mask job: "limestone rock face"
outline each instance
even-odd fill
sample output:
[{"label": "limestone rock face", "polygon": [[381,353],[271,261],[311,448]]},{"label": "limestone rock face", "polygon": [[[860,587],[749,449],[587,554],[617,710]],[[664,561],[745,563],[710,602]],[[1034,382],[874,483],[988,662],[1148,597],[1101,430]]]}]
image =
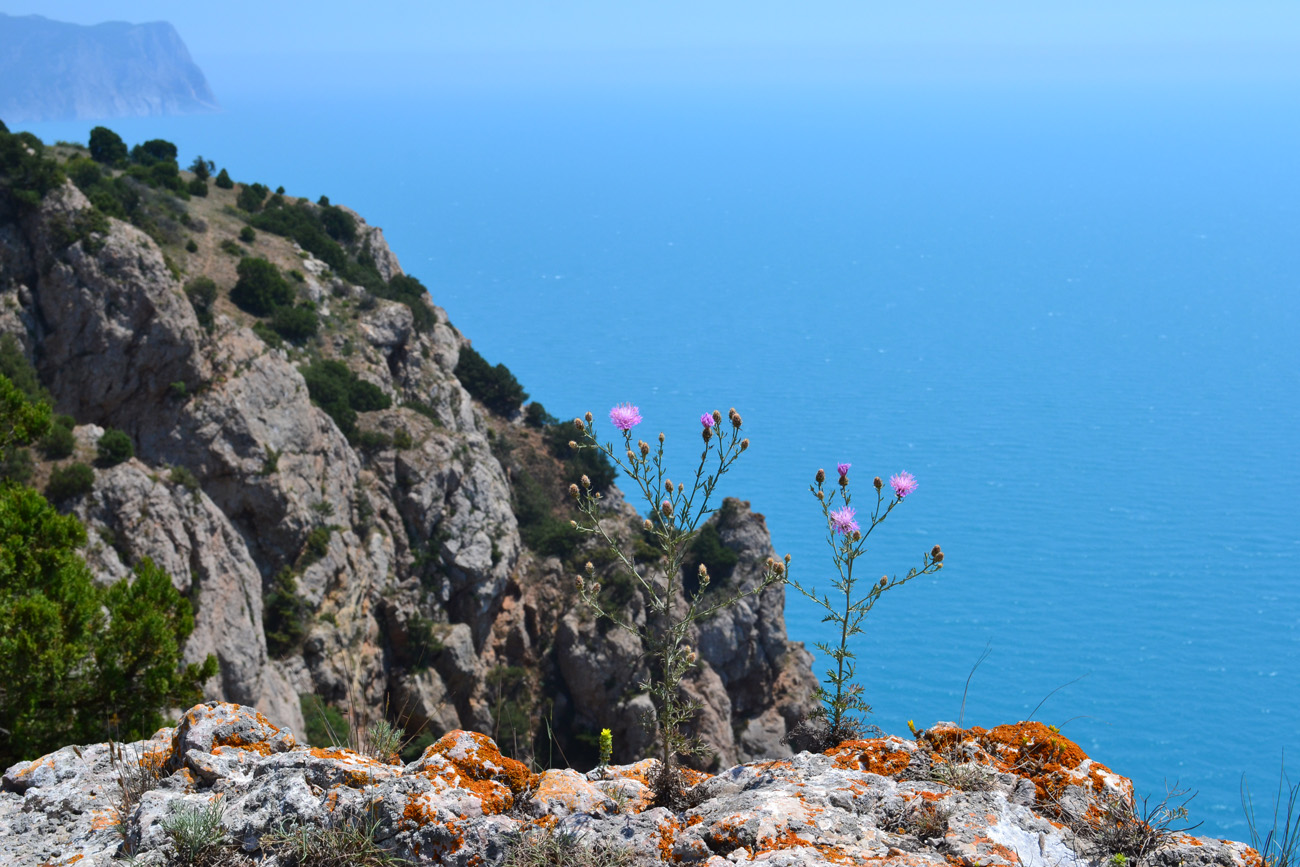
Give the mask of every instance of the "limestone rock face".
[{"label": "limestone rock face", "polygon": [[[976,864],[998,867],[1085,867],[1097,863],[1089,807],[1118,796],[1133,805],[1129,781],[1087,758],[1076,745],[1035,722],[966,731],[942,724],[910,741],[895,737],[845,742],[821,754],[802,752],[783,760],[742,763],[712,775],[688,771],[682,782],[687,806],[678,811],[655,805],[645,782],[656,771],[656,759],[590,770],[554,769],[537,774],[501,753],[493,739],[475,732],[450,731],[407,765],[347,749],[310,748],[251,708],[213,702],[186,711],[179,726],[125,747],[106,744],[71,747],[10,768],[0,780],[0,860],[17,866],[57,863],[105,867],[124,855],[141,865],[175,864],[176,848],[165,827],[180,810],[219,809],[226,842],[212,842],[204,857],[228,863],[256,863],[282,852],[285,828],[315,833],[346,827],[361,829],[380,849],[415,864],[501,865],[512,845],[537,848],[566,834],[597,863],[635,854],[641,862],[724,866],[753,862],[791,867],[872,862],[894,867]],[[1150,857],[1152,864],[1259,865],[1259,853],[1242,843],[1170,833]],[[964,788],[946,782],[945,761],[966,755]],[[140,783],[127,803],[118,784],[125,766]],[[1078,800],[1078,808],[1062,813],[1060,791]],[[1051,749],[1052,762],[1033,761],[1045,749]]]},{"label": "limestone rock face", "polygon": [[[219,283],[210,328],[202,326],[174,271],[178,257],[129,224],[95,216],[86,198],[70,183],[51,192],[35,212],[0,211],[0,332],[15,336],[62,412],[74,416],[79,444],[74,460],[94,461],[94,440],[110,426],[130,435],[136,458],[96,472],[94,489],[67,505],[89,526],[88,561],[101,583],[127,579],[141,558],[153,558],[194,605],[197,626],[184,651],[191,662],[216,654],[221,672],[206,688],[205,697],[248,705],[298,731],[305,725],[301,697],[370,719],[386,715],[429,740],[449,730],[510,731],[508,743],[528,759],[543,736],[573,756],[591,752],[581,735],[611,726],[619,757],[630,760],[651,750],[654,706],[639,684],[649,676],[640,643],[577,606],[569,563],[526,546],[516,513],[525,481],[509,455],[527,451],[533,464],[558,463],[523,420],[491,414],[475,401],[455,376],[465,339],[429,300],[421,311],[351,284],[289,240],[261,231],[256,250],[302,276],[294,285],[327,323],[310,351],[267,345],[265,325],[229,303],[234,268],[228,257],[183,259]],[[690,637],[703,659],[684,687],[704,704],[695,729],[714,747],[718,764],[791,754],[781,738],[811,706],[812,679],[807,652],[787,640],[783,620],[784,590],[775,586],[702,623]],[[376,386],[390,406],[359,411],[352,441],[311,397],[301,369],[319,357],[340,363],[356,381]],[[735,500],[716,519],[720,539],[739,556],[730,586],[753,587],[773,550],[763,519]],[[357,229],[348,254],[367,257],[385,281],[403,273],[380,230],[353,214]],[[606,499],[610,525],[625,535],[640,519],[614,488]],[[190,770],[203,779],[218,779],[227,760],[213,754]]]}]

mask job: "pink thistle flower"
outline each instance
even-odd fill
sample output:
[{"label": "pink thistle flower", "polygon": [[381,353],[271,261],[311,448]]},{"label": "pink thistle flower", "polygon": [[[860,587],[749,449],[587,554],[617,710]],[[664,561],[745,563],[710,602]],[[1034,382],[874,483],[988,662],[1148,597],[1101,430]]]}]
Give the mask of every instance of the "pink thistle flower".
[{"label": "pink thistle flower", "polygon": [[705,413],[700,417],[700,421],[704,428],[713,428],[715,421],[710,413]]},{"label": "pink thistle flower", "polygon": [[610,411],[609,416],[612,423],[616,428],[624,432],[628,431],[642,420],[638,407],[627,403],[614,406]]},{"label": "pink thistle flower", "polygon": [[847,536],[859,530],[859,525],[854,519],[856,510],[849,506],[845,506],[840,509],[830,511],[829,515],[832,527],[834,531]]},{"label": "pink thistle flower", "polygon": [[853,464],[845,462],[847,463],[839,463],[837,466],[838,474],[842,477],[846,477],[852,465]]},{"label": "pink thistle flower", "polygon": [[896,495],[900,500],[911,494],[917,487],[918,483],[914,476],[908,472],[904,471],[890,477],[890,484]]}]

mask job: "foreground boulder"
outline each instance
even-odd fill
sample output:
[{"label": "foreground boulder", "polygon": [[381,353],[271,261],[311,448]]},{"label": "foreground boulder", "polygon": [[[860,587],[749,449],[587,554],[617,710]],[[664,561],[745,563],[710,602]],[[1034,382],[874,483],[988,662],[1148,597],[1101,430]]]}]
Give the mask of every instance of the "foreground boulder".
[{"label": "foreground boulder", "polygon": [[[785,760],[745,763],[713,775],[687,770],[689,808],[677,813],[654,805],[646,782],[657,767],[654,759],[587,772],[556,768],[539,773],[508,757],[485,734],[450,731],[409,764],[391,763],[347,749],[308,747],[249,707],[211,701],[186,711],[178,726],[131,745],[72,746],[8,769],[0,787],[0,862],[9,865],[105,865],[129,856],[139,865],[203,863],[276,865],[294,863],[287,840],[326,840],[330,830],[352,830],[351,840],[418,864],[491,865],[503,863],[512,847],[595,849],[608,864],[676,863],[718,866],[751,862],[773,865],[855,864],[1074,867],[1106,861],[1116,840],[1094,818],[1133,800],[1131,782],[1084,755],[1077,745],[1037,722],[970,730],[942,724],[910,740],[894,737],[845,742],[821,754],[803,752]],[[1244,844],[1170,833],[1143,860],[1154,865],[1259,865],[1259,854]],[[180,815],[213,818],[198,844],[174,831]]]}]

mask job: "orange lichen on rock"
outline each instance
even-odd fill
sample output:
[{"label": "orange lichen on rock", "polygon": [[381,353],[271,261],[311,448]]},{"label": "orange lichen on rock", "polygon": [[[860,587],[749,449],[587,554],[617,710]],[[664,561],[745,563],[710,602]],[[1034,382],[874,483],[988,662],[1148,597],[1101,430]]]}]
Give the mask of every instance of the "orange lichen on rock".
[{"label": "orange lichen on rock", "polygon": [[891,738],[876,738],[865,740],[847,740],[823,753],[834,759],[836,768],[851,770],[858,770],[883,776],[895,777],[900,774],[908,767],[911,757],[909,752],[901,746],[901,742]]},{"label": "orange lichen on rock", "polygon": [[512,794],[519,795],[535,785],[538,778],[523,763],[503,756],[492,739],[480,733],[460,730],[450,731],[424,751],[423,758],[441,755],[454,765],[464,777],[475,781],[491,780],[505,785]]},{"label": "orange lichen on rock", "polygon": [[1058,798],[1071,785],[1089,788],[1097,793],[1126,790],[1124,780],[1105,766],[1090,759],[1078,744],[1040,722],[1022,722],[998,726],[989,731],[981,728],[962,729],[952,726],[936,727],[926,731],[918,740],[938,754],[963,747],[974,747],[975,760],[992,765],[1002,772],[1016,775],[1032,781],[1039,802],[1049,802]]},{"label": "orange lichen on rock", "polygon": [[673,847],[677,834],[683,827],[682,823],[671,817],[660,822],[656,830],[658,841],[656,845],[660,856],[660,861],[669,862],[672,857]]},{"label": "orange lichen on rock", "polygon": [[859,862],[839,848],[832,845],[818,843],[801,838],[793,829],[788,829],[773,836],[761,836],[756,842],[756,847],[753,853],[756,857],[762,853],[794,848],[807,848],[815,850],[826,863],[853,865]]}]

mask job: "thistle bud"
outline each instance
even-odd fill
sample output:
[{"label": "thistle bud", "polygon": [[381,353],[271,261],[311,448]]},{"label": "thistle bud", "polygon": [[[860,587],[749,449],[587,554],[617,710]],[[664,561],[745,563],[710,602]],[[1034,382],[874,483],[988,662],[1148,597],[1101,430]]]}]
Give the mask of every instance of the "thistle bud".
[{"label": "thistle bud", "polygon": [[645,531],[649,532],[653,530],[653,524],[648,518],[644,520],[643,527]]},{"label": "thistle bud", "polygon": [[840,475],[838,482],[841,488],[848,487],[849,482],[847,475]]},{"label": "thistle bud", "polygon": [[936,544],[931,551],[931,558],[937,558],[941,553],[941,547]]},{"label": "thistle bud", "polygon": [[627,450],[627,456],[629,461],[635,463],[636,459],[636,455],[631,450]]},{"label": "thistle bud", "polygon": [[576,430],[580,432],[585,432],[585,425],[582,419],[575,418],[573,423]]},{"label": "thistle bud", "polygon": [[575,519],[570,521],[571,528],[576,529],[578,528],[578,525]]},{"label": "thistle bud", "polygon": [[773,564],[772,570],[776,576],[780,576],[784,575],[785,571],[785,566],[782,562],[777,562]]},{"label": "thistle bud", "polygon": [[715,424],[720,425],[722,420],[722,416],[719,410],[714,410],[712,414]]},{"label": "thistle bud", "polygon": [[815,476],[815,480],[818,485],[820,485],[824,483],[826,476],[824,469],[819,468]]},{"label": "thistle bud", "polygon": [[789,564],[792,558],[790,553],[785,554],[783,559],[785,564]]},{"label": "thistle bud", "polygon": [[854,530],[852,535],[853,541],[857,542],[861,540],[861,534],[859,530]]},{"label": "thistle bud", "polygon": [[707,585],[709,583],[710,579],[706,565],[702,562],[698,568],[698,576],[701,586]]},{"label": "thistle bud", "polygon": [[591,482],[589,477],[585,474],[583,474],[580,479],[583,488],[589,489],[591,486]]},{"label": "thistle bud", "polygon": [[577,449],[578,445],[576,441],[570,440],[568,444],[570,449]]},{"label": "thistle bud", "polygon": [[820,500],[824,500],[824,495],[823,491],[819,490],[818,489],[815,493],[817,498]]},{"label": "thistle bud", "polygon": [[650,451],[650,447],[647,443],[643,441],[639,441],[639,449],[642,457],[647,457]]},{"label": "thistle bud", "polygon": [[575,499],[579,497],[579,489],[576,483],[570,485],[568,491],[569,495]]},{"label": "thistle bud", "polygon": [[[749,441],[747,437],[741,441],[740,445],[740,449],[743,453],[749,446]],[[736,426],[739,427],[739,425]]]},{"label": "thistle bud", "polygon": [[665,440],[665,436],[663,432],[658,433],[658,442],[662,445]]},{"label": "thistle bud", "polygon": [[934,562],[942,564],[944,557],[944,552],[940,551],[931,557]]},{"label": "thistle bud", "polygon": [[702,430],[702,438],[705,443],[710,443],[712,436],[712,429],[705,426]]},{"label": "thistle bud", "polygon": [[882,576],[879,581],[880,586],[885,587],[888,583],[888,576]]},{"label": "thistle bud", "polygon": [[594,574],[594,564],[590,561],[585,562],[585,572],[589,575]]},{"label": "thistle bud", "polygon": [[698,655],[694,650],[687,652],[686,658],[687,662],[692,665],[696,663],[698,659]]},{"label": "thistle bud", "polygon": [[766,557],[765,564],[768,570],[773,569],[776,562],[773,557]]},{"label": "thistle bud", "polygon": [[593,420],[593,414],[589,411],[585,413],[585,420],[589,425]]},{"label": "thistle bud", "polygon": [[575,585],[577,589],[581,592],[584,588],[584,580],[582,576],[577,576],[575,580]]},{"label": "thistle bud", "polygon": [[671,502],[668,500],[664,500],[661,505],[660,510],[664,517],[671,518],[673,514],[673,508]]},{"label": "thistle bud", "polygon": [[601,590],[601,585],[598,581],[592,584],[591,593],[595,595],[599,594]]},{"label": "thistle bud", "polygon": [[733,413],[730,418],[732,424],[734,428],[739,429],[742,425],[742,420],[741,416],[737,413]]},{"label": "thistle bud", "polygon": [[883,483],[880,477],[874,477],[873,484],[874,488],[879,492],[883,487]]}]

